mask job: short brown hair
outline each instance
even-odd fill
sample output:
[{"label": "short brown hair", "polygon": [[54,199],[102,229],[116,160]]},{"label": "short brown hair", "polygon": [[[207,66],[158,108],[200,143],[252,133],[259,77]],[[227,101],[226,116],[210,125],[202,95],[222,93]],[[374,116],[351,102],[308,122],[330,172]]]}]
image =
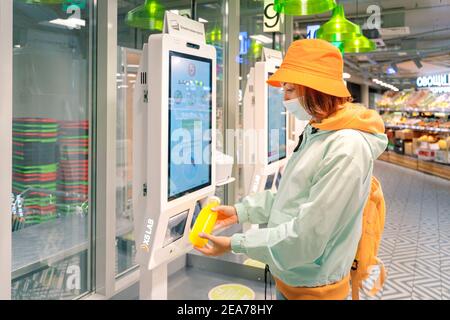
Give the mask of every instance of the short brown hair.
[{"label": "short brown hair", "polygon": [[346,103],[354,101],[351,97],[338,97],[327,94],[302,85],[297,85],[297,91],[299,98],[303,104],[307,112],[315,118],[319,120],[324,119],[337,112],[338,108]]}]

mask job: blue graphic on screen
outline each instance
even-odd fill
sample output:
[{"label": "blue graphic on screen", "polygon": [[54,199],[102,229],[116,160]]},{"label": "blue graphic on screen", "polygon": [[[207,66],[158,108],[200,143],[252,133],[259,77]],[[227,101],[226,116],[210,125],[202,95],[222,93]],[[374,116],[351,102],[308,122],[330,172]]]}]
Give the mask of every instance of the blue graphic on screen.
[{"label": "blue graphic on screen", "polygon": [[[287,146],[286,117],[286,111],[283,105],[284,95],[282,89],[270,86],[268,86],[268,163],[270,164],[286,158]],[[270,77],[273,74],[269,74]]]},{"label": "blue graphic on screen", "polygon": [[211,144],[212,138],[211,134],[212,124],[212,60],[179,53],[170,52],[169,122],[170,137],[169,150],[169,187],[168,194],[170,201],[207,186],[211,185]]}]

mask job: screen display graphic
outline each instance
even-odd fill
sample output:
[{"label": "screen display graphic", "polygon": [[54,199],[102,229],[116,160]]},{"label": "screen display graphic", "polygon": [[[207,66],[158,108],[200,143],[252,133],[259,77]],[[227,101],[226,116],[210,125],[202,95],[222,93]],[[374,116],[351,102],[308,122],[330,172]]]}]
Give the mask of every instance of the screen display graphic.
[{"label": "screen display graphic", "polygon": [[169,176],[168,197],[170,201],[210,185],[212,178],[211,164],[212,156],[211,144],[212,140],[212,60],[170,51],[169,114]]}]

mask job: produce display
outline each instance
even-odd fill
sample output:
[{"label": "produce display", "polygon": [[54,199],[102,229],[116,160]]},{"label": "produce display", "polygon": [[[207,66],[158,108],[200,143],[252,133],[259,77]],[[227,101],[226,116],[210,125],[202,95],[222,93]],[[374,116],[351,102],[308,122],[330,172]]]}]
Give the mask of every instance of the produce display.
[{"label": "produce display", "polygon": [[439,140],[438,145],[439,143],[440,150],[447,150],[450,144],[450,137],[445,140],[443,139]]},{"label": "produce display", "polygon": [[445,109],[450,110],[450,94],[448,93],[438,95],[434,101],[430,102],[429,107],[430,105],[430,109]]},{"label": "produce display", "polygon": [[420,90],[416,91],[412,90],[407,90],[399,92],[388,91],[383,95],[381,99],[376,102],[376,106],[379,108],[387,108],[400,111],[409,109],[432,110],[450,112],[450,94],[446,93],[438,94],[434,93],[429,90]]},{"label": "produce display", "polygon": [[403,126],[407,129],[410,125],[410,129],[435,130],[446,132],[450,133],[450,122],[448,117],[437,117],[432,114],[428,114],[426,113],[417,115],[413,115],[393,113],[388,112],[381,115],[387,127],[398,126]]},{"label": "produce display", "polygon": [[402,93],[401,92],[387,91],[386,91],[384,95],[377,101],[376,102],[376,107],[381,108],[387,108],[393,105],[394,98],[398,95]]},{"label": "produce display", "polygon": [[[385,123],[388,140],[388,154],[382,159],[391,162],[431,174],[450,179],[450,93],[440,94],[434,93],[428,90],[406,90],[401,92],[388,91],[376,103],[379,112]],[[432,163],[430,167],[420,163],[424,162]],[[398,155],[406,157],[406,159],[398,158]],[[414,166],[414,158],[418,162]]]},{"label": "produce display", "polygon": [[421,136],[418,140],[419,142],[423,142],[434,143],[436,142],[436,137],[434,136],[428,135],[425,135]]}]

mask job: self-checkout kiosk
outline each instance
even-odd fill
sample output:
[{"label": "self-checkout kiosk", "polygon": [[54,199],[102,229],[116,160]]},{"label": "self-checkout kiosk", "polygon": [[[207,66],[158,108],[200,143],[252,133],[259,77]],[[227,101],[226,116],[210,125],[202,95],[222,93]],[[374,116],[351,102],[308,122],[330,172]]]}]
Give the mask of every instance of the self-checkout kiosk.
[{"label": "self-checkout kiosk", "polygon": [[241,153],[243,165],[243,191],[245,196],[267,190],[277,191],[283,170],[291,153],[289,134],[289,116],[283,105],[284,95],[282,89],[269,86],[266,81],[275,73],[282,63],[282,52],[264,48],[263,55],[263,61],[257,63],[250,71],[244,96],[243,117],[244,121],[243,125],[244,131],[242,144],[243,148]]},{"label": "self-checkout kiosk", "polygon": [[193,249],[188,239],[191,229],[194,214],[215,194],[216,170],[214,163],[216,152],[216,52],[214,47],[206,44],[204,26],[200,23],[168,12],[166,12],[164,34],[151,35],[143,50],[143,56],[136,85],[134,109],[134,118],[133,205],[135,216],[136,259],[140,267],[140,299],[167,299],[168,263]]}]

